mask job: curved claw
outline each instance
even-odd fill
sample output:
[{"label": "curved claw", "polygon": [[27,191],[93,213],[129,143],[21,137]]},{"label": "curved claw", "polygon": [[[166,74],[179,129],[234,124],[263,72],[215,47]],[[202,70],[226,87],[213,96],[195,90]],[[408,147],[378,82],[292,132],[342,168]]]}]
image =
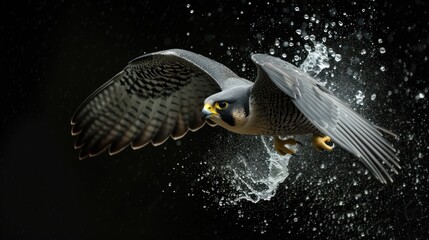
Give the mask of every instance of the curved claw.
[{"label": "curved claw", "polygon": [[313,146],[318,150],[323,150],[332,151],[335,146],[334,144],[331,146],[327,144],[327,142],[331,142],[331,138],[328,136],[322,136],[314,134],[313,137]]},{"label": "curved claw", "polygon": [[289,154],[295,156],[297,156],[295,151],[286,147],[285,144],[294,145],[298,144],[302,146],[302,144],[294,139],[291,138],[289,139],[282,140],[278,137],[274,137],[274,147],[278,154],[282,156]]}]

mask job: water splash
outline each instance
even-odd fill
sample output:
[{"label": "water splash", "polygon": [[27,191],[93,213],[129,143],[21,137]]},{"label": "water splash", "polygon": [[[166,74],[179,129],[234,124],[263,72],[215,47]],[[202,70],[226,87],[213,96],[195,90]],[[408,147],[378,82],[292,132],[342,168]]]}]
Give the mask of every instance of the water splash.
[{"label": "water splash", "polygon": [[[310,46],[305,48],[308,53],[308,54],[306,58],[300,66],[301,69],[308,74],[313,77],[316,77],[322,70],[330,67],[328,50],[326,46],[322,43],[316,42],[314,44],[314,48],[313,50]],[[324,85],[326,84],[326,80],[325,82],[320,82]]]},{"label": "water splash", "polygon": [[[260,137],[264,151],[259,151],[259,153],[248,155],[240,155],[233,159],[231,161],[227,166],[233,174],[232,178],[234,183],[236,192],[234,201],[247,200],[255,203],[261,200],[270,200],[275,194],[278,187],[286,178],[289,174],[287,169],[289,163],[290,155],[285,156],[281,156],[273,149],[272,144],[273,140],[269,137]],[[296,146],[288,146],[290,149],[297,150]],[[256,143],[255,145],[260,145],[260,143]]]}]

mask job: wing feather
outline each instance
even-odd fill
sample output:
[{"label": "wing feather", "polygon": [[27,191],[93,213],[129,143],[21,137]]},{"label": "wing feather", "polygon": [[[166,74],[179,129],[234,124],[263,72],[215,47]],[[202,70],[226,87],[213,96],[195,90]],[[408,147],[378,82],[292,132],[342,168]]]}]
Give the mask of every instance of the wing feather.
[{"label": "wing feather", "polygon": [[254,85],[254,92],[263,88],[265,92],[269,88],[275,92],[281,91],[289,96],[295,105],[312,123],[319,131],[328,136],[341,147],[358,157],[361,161],[373,174],[378,179],[382,182],[393,181],[387,169],[391,169],[395,174],[400,167],[399,161],[391,144],[383,137],[381,131],[394,135],[388,131],[372,124],[353,110],[329,91],[312,78],[293,65],[278,58],[263,54],[253,54],[252,59],[258,68],[258,76]]},{"label": "wing feather", "polygon": [[80,158],[96,155],[108,149],[111,155],[121,151],[131,144],[132,148],[139,148],[148,144],[159,145],[166,141],[170,136],[175,139],[181,138],[190,130],[196,131],[206,123],[201,119],[200,114],[204,99],[226,87],[227,79],[236,78],[236,74],[223,65],[198,54],[179,49],[174,49],[148,54],[137,58],[131,61],[125,68],[95,91],[83,102],[72,117],[72,135],[77,135],[75,147],[80,150]]},{"label": "wing feather", "polygon": [[132,143],[133,145],[133,149],[138,149],[143,147],[150,143],[153,138],[156,134],[160,126],[163,122],[165,118],[161,118],[161,117],[158,112],[158,110],[160,107],[160,101],[154,101],[148,120],[148,121],[140,133],[134,140]]},{"label": "wing feather", "polygon": [[175,126],[171,135],[174,140],[179,139],[185,135],[188,132],[189,128],[188,129],[189,118],[190,118],[188,114],[189,112],[187,104],[188,100],[187,95],[185,94],[181,94],[179,98],[180,106],[180,111],[176,120]]},{"label": "wing feather", "polygon": [[153,137],[152,141],[153,145],[157,146],[160,145],[166,141],[170,136],[173,130],[180,110],[179,107],[178,98],[177,96],[173,94],[170,98],[167,104],[167,109],[170,109],[169,110],[164,121],[159,129],[157,134]]}]

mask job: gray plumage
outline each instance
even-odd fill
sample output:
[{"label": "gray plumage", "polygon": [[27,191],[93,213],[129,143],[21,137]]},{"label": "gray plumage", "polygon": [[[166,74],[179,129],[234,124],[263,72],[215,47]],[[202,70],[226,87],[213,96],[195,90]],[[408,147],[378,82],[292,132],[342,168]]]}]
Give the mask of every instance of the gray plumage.
[{"label": "gray plumage", "polygon": [[[88,97],[77,110],[72,119],[72,134],[77,136],[75,147],[81,149],[80,158],[97,155],[107,149],[113,155],[130,145],[135,149],[149,144],[160,145],[170,137],[177,139],[183,137],[188,130],[195,131],[208,122],[212,125],[217,124],[231,131],[242,134],[279,136],[310,133],[330,136],[336,144],[358,157],[380,182],[393,181],[387,169],[392,169],[396,174],[400,167],[394,149],[381,133],[386,131],[368,122],[315,80],[291,64],[277,58],[263,54],[252,54],[252,60],[258,68],[258,75],[254,83],[240,77],[222,64],[195,53],[179,49],[173,49],[144,55],[133,60],[119,73]],[[200,117],[204,104],[211,106],[218,117],[205,120]],[[213,114],[204,109],[203,114]]]},{"label": "gray plumage", "polygon": [[195,131],[202,127],[205,121],[200,118],[200,113],[204,99],[208,96],[220,91],[222,86],[229,84],[224,79],[237,76],[232,71],[220,64],[202,56],[183,50],[170,50],[145,55],[133,60],[119,73],[97,90],[82,103],[72,118],[72,135],[79,135],[74,146],[81,149],[80,158],[97,155],[108,148],[109,153],[113,154],[118,152],[130,145],[136,149],[144,146],[151,142],[154,146],[161,144],[171,136],[175,139],[183,137],[188,130]]}]

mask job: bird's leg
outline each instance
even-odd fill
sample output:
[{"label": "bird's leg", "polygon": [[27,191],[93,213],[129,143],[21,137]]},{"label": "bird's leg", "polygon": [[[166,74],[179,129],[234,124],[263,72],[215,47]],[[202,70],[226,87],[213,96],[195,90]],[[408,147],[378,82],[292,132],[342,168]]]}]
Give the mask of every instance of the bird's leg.
[{"label": "bird's leg", "polygon": [[335,146],[330,146],[327,144],[326,143],[331,141],[331,138],[328,136],[322,136],[315,134],[313,136],[313,147],[318,150],[325,150],[332,151],[334,147]]},{"label": "bird's leg", "polygon": [[277,136],[275,136],[274,139],[274,147],[278,154],[282,155],[283,156],[287,154],[295,155],[295,153],[296,151],[290,149],[285,146],[285,144],[294,145],[298,144],[302,145],[300,142],[295,140],[296,139],[291,138],[283,140],[281,139]]}]

